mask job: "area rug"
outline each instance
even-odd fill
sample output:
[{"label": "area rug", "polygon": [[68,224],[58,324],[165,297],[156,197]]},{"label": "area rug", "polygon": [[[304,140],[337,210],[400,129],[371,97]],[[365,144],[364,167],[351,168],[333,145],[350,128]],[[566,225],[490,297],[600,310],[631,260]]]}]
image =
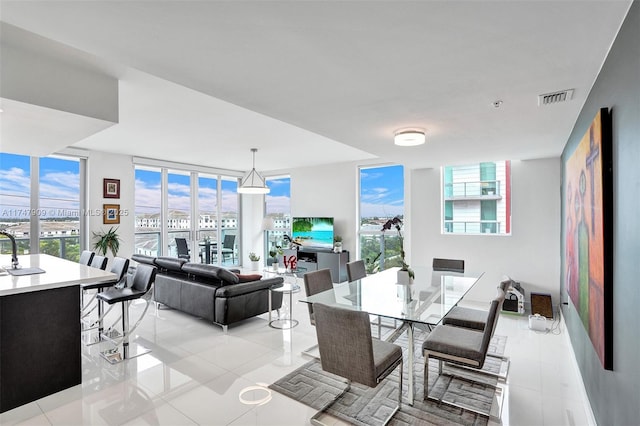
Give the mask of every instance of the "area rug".
[{"label": "area rug", "polygon": [[[313,360],[272,384],[270,388],[320,411],[329,406],[327,413],[349,423],[362,426],[381,424],[389,415],[397,404],[397,395],[399,375],[397,369],[375,388],[370,388],[353,382],[350,390],[332,405],[333,400],[346,388],[346,382],[344,378],[323,371],[319,360]],[[465,409],[458,408],[432,401],[423,401],[423,373],[424,359],[421,353],[421,343],[426,336],[425,332],[417,330],[413,333],[415,338],[414,375],[415,402],[413,406],[406,404],[407,386],[407,369],[404,367],[403,386],[403,403],[399,412],[394,415],[389,425],[487,425],[489,418]],[[445,365],[444,371],[472,379],[478,382],[471,382],[447,375],[438,377],[438,362],[432,359],[429,366],[430,396],[456,402],[460,405],[473,407],[489,413],[495,397],[495,389],[489,386],[497,383],[495,379],[465,370]],[[405,363],[407,362],[407,332],[401,329],[386,339],[402,346]],[[498,355],[503,354],[507,337],[494,335],[489,352]],[[498,372],[501,364],[496,359],[488,358],[484,367],[486,371]]]}]

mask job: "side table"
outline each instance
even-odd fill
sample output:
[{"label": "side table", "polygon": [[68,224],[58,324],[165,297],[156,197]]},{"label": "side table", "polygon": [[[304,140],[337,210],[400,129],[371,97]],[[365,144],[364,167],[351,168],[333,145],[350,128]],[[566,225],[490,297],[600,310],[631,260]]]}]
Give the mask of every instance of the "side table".
[{"label": "side table", "polygon": [[[273,286],[269,290],[269,321],[268,323],[270,327],[280,329],[290,329],[298,325],[298,320],[293,319],[293,309],[292,294],[300,291],[300,287],[297,283],[297,276],[295,275],[295,271],[291,272],[283,269],[281,270],[275,271],[271,269],[265,269],[263,272],[283,276],[290,276],[294,277],[294,283],[285,283]],[[272,319],[272,292],[279,292],[284,294],[282,295],[289,295],[289,311],[287,314],[283,313],[279,314],[277,319]]]}]

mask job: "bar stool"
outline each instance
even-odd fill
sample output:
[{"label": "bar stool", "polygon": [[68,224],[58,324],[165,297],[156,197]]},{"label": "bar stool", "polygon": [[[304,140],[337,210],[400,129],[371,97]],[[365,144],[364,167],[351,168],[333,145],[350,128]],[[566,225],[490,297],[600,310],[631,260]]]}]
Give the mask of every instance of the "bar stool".
[{"label": "bar stool", "polygon": [[[85,265],[103,270],[105,270],[108,262],[108,258],[104,256],[97,255],[93,252],[84,250],[81,255],[80,263]],[[80,304],[81,318],[86,306],[91,303],[93,299],[86,303],[84,301],[84,296],[85,292],[81,290],[80,299]],[[82,263],[86,261],[88,263]]]},{"label": "bar stool", "polygon": [[[111,337],[110,332],[116,324],[115,322],[106,333],[101,334],[103,338],[115,344],[114,348],[102,352],[101,356],[109,362],[113,364],[145,354],[151,351],[139,345],[131,351],[129,339],[142,320],[150,304],[151,288],[154,281],[157,269],[154,266],[139,264],[133,276],[131,287],[118,288],[112,287],[103,292],[98,293],[97,298],[111,305],[118,303],[122,303],[122,335],[118,340]],[[129,328],[129,307],[132,300],[142,299],[146,302],[144,310],[133,327]]]},{"label": "bar stool", "polygon": [[83,250],[80,255],[79,262],[79,263],[83,265],[90,266],[92,260],[95,254],[93,251],[85,250]]},{"label": "bar stool", "polygon": [[[115,274],[116,278],[110,281],[94,283],[87,283],[81,284],[81,289],[83,296],[87,291],[96,290],[91,300],[82,307],[82,312],[83,332],[93,330],[97,328],[98,333],[94,336],[89,335],[84,337],[85,345],[91,345],[101,342],[101,335],[103,331],[103,319],[109,312],[103,313],[103,302],[97,299],[97,295],[107,288],[116,286],[121,287],[126,286],[126,276],[129,266],[129,259],[114,257],[110,272]],[[89,317],[97,308],[98,312],[98,317],[95,321],[91,321]]]}]

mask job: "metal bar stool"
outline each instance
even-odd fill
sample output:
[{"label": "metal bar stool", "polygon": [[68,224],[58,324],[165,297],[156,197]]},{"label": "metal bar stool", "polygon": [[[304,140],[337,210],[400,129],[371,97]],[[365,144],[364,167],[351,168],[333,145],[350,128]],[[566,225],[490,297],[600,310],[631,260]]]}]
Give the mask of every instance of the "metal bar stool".
[{"label": "metal bar stool", "polygon": [[[94,335],[89,334],[84,336],[84,342],[87,346],[101,342],[101,335],[103,331],[103,320],[110,310],[104,313],[103,302],[97,299],[97,295],[107,288],[116,286],[123,287],[126,285],[126,276],[129,266],[129,259],[114,257],[110,272],[115,273],[116,277],[113,281],[94,283],[87,283],[81,284],[81,288],[82,294],[91,290],[97,290],[92,298],[83,308],[82,318],[83,332],[97,329],[97,333]],[[91,322],[90,315],[97,309],[99,318]],[[96,300],[95,304],[91,303]]]},{"label": "metal bar stool", "polygon": [[[110,330],[115,326],[115,322],[107,332],[102,334],[102,338],[111,342],[114,344],[114,348],[102,352],[101,356],[109,362],[113,364],[145,354],[151,351],[138,344],[132,351],[130,347],[130,337],[138,326],[145,315],[150,304],[151,292],[150,290],[155,279],[157,269],[153,266],[143,264],[139,264],[133,276],[131,287],[117,288],[113,287],[97,295],[98,300],[101,300],[111,305],[118,303],[122,303],[122,336],[117,339],[113,339],[110,335]],[[133,327],[129,328],[129,307],[132,301],[137,299],[141,299],[145,301],[145,308],[137,321]]]}]

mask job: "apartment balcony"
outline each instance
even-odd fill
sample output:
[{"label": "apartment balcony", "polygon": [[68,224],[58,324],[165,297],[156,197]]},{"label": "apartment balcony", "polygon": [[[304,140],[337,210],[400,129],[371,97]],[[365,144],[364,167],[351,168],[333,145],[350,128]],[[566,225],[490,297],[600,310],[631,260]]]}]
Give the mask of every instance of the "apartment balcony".
[{"label": "apartment balcony", "polygon": [[502,222],[494,220],[464,221],[446,220],[444,222],[444,233],[471,234],[482,234],[480,233],[498,234],[502,233]]},{"label": "apartment balcony", "polygon": [[500,200],[503,198],[501,192],[501,181],[495,180],[489,181],[460,182],[445,184],[445,193],[444,197],[445,201],[451,201],[462,200],[466,201],[475,200]]}]

